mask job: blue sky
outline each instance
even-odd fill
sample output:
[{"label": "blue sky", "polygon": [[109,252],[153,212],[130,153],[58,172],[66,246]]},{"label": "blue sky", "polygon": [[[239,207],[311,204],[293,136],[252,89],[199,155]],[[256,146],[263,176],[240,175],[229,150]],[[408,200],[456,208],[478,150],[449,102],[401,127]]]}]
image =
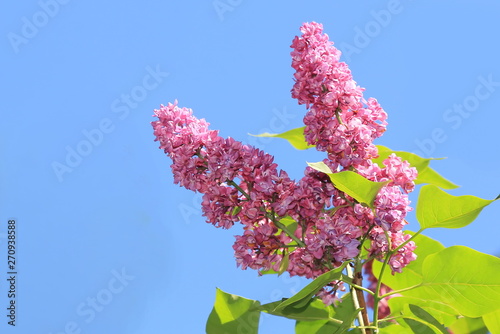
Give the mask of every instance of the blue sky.
[{"label": "blue sky", "polygon": [[[257,277],[256,272],[237,269],[230,248],[239,229],[219,230],[204,222],[199,205],[201,197],[173,184],[169,159],[159,150],[150,125],[154,108],[178,99],[179,105],[193,108],[196,116],[206,118],[220,133],[257,146],[276,156],[276,161],[296,179],[301,177],[306,161],[320,161],[322,154],[295,151],[285,142],[252,138],[247,133],[279,132],[300,126],[305,109],[289,96],[293,84],[289,45],[304,21],[323,22],[325,31],[342,51],[358,84],[366,88],[365,97],[376,97],[389,115],[388,132],[376,142],[394,149],[418,152],[426,157],[448,157],[432,163],[435,169],[462,187],[450,193],[493,199],[500,193],[498,132],[500,95],[500,49],[497,42],[500,29],[500,4],[496,1],[418,1],[402,0],[351,2],[345,1],[289,1],[285,4],[265,1],[222,0],[210,1],[133,1],[117,2],[54,0],[32,0],[6,4],[0,14],[1,88],[0,248],[0,329],[2,333],[68,334],[73,333],[202,333],[215,296],[215,288],[266,302],[291,295],[307,282],[294,277]],[[437,229],[426,233],[447,245],[465,245],[487,253],[500,254],[498,218],[500,208],[495,204],[487,208],[471,226],[458,230]],[[17,223],[17,328],[7,325],[7,220],[14,218]],[[294,323],[266,316],[262,320],[262,333],[292,333]],[[410,229],[419,229],[412,215]]]}]

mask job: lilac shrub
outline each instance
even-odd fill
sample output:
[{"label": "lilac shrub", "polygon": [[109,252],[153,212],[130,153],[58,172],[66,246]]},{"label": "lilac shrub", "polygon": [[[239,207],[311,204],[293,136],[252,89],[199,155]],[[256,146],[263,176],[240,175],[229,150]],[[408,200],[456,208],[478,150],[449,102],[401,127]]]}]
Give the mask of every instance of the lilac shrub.
[{"label": "lilac shrub", "polygon": [[[271,271],[301,276],[312,279],[359,256],[362,247],[366,247],[369,259],[383,259],[387,252],[394,250],[409,238],[402,230],[407,223],[405,217],[411,209],[408,195],[414,188],[418,171],[393,153],[379,165],[371,161],[379,155],[373,141],[385,132],[387,115],[375,98],[363,99],[363,90],[353,79],[347,64],[340,62],[340,52],[322,31],[321,23],[305,23],[301,28],[302,35],[294,38],[292,45],[292,66],[295,70],[292,97],[306,106],[304,136],[306,143],[327,154],[324,162],[333,172],[353,171],[371,181],[386,182],[375,198],[373,210],[336,188],[327,175],[310,167],[306,167],[304,175],[299,181],[292,180],[284,170],[279,169],[272,155],[233,139],[220,137],[217,130],[209,130],[209,122],[195,117],[190,109],[178,107],[177,101],[154,111],[158,120],[153,122],[154,134],[162,149],[172,160],[171,166],[175,183],[190,190],[203,193],[202,210],[208,223],[229,230],[236,222],[243,225],[243,234],[237,236],[233,247],[237,265],[243,269],[251,268],[261,272]],[[388,263],[393,273],[400,272],[410,261],[415,260],[415,243],[411,241],[391,256]],[[328,305],[337,299],[336,291],[343,289],[342,282],[335,281],[317,294]]]}]

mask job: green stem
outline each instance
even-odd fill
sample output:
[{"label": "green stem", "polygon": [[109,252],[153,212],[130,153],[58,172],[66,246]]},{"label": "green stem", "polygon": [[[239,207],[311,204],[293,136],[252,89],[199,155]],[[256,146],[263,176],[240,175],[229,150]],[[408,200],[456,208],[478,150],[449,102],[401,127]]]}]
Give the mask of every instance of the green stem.
[{"label": "green stem", "polygon": [[[282,230],[293,240],[301,247],[305,247],[305,243],[298,238],[282,224],[278,221],[276,219],[276,215],[275,217],[274,212],[271,214],[267,212],[264,208],[261,208],[262,211],[266,212],[266,216],[267,218],[272,220],[276,227],[280,228]],[[233,186],[240,192],[249,200],[251,199],[249,195],[235,182],[233,180],[230,180],[226,181],[227,184]]]},{"label": "green stem", "polygon": [[[360,244],[362,248],[364,243],[365,242],[369,235],[371,231],[374,227],[375,226],[374,224],[370,226],[366,233],[365,233],[361,239]],[[357,259],[360,260],[361,254],[361,249],[360,252],[358,254]]]},{"label": "green stem", "polygon": [[388,245],[388,253],[391,253],[392,256],[394,254],[392,250],[391,251],[392,247],[392,242],[390,237],[388,233],[388,231],[384,230],[383,229]]},{"label": "green stem", "polygon": [[404,317],[402,316],[395,316],[391,317],[389,316],[379,320],[379,322],[389,322],[399,319]]},{"label": "green stem", "polygon": [[287,227],[277,220],[276,217],[273,212],[272,214],[268,213],[266,215],[267,218],[271,219],[275,226],[279,228],[284,231],[287,235],[301,247],[305,247],[305,243],[303,242],[290,231],[289,231]]},{"label": "green stem", "polygon": [[404,242],[396,248],[390,252],[392,253],[391,255],[395,254],[398,250],[405,246],[405,245],[411,241],[422,232],[426,229],[420,229],[420,230],[416,232],[413,236]]},{"label": "green stem", "polygon": [[411,290],[420,286],[422,285],[420,284],[419,284],[409,287],[398,290],[394,290],[387,293],[379,297],[380,299],[380,300],[392,295],[396,294],[410,290]]},{"label": "green stem", "polygon": [[338,206],[328,210],[325,211],[331,216],[333,216],[339,209],[352,206],[353,205],[347,204],[345,205]]},{"label": "green stem", "polygon": [[235,182],[232,180],[227,180],[226,183],[233,186],[239,191],[249,200],[251,199],[249,195]]},{"label": "green stem", "polygon": [[301,247],[300,245],[296,244],[293,245],[289,244],[287,245],[281,245],[280,248],[294,248]]},{"label": "green stem", "polygon": [[338,124],[343,124],[342,119],[341,121],[340,114],[341,110],[342,109],[338,108],[335,110],[335,114],[337,121],[340,123]]},{"label": "green stem", "polygon": [[373,321],[376,327],[378,328],[379,318],[378,320],[379,302],[382,298],[379,296],[382,283],[382,279],[384,272],[389,260],[392,255],[392,252],[388,252],[386,255],[385,259],[379,274],[374,296],[374,306]]},{"label": "green stem", "polygon": [[356,289],[364,291],[371,295],[374,295],[374,292],[368,289],[354,283],[349,283],[352,287],[356,288]]},{"label": "green stem", "polygon": [[351,201],[344,196],[346,195],[342,192],[340,192],[339,195],[341,197],[343,197],[341,198],[350,204],[346,205],[347,206],[353,206],[357,203],[352,201]]},{"label": "green stem", "polygon": [[381,288],[383,275],[386,268],[391,257],[423,231],[425,229],[421,229],[411,237],[393,250],[391,250],[392,246],[390,238],[387,232],[388,231],[384,231],[388,244],[388,248],[389,250],[386,255],[379,274],[376,288],[374,296],[374,323],[377,328],[378,324],[381,320],[378,319],[379,303],[382,299],[387,297],[391,295],[410,290],[420,285],[418,285],[387,293],[383,295],[380,295]]}]

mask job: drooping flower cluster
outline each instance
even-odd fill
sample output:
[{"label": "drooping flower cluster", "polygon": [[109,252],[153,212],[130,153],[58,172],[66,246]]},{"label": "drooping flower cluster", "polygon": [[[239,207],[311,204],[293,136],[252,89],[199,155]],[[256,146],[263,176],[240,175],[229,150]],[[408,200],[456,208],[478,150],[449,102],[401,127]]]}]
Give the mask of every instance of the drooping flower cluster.
[{"label": "drooping flower cluster", "polygon": [[339,61],[340,52],[322,31],[322,25],[314,22],[305,24],[301,27],[302,37],[295,37],[291,46],[292,66],[296,71],[294,75],[295,83],[292,92],[292,97],[297,98],[300,104],[305,104],[309,108],[304,119],[306,127],[304,132],[307,142],[311,145],[316,145],[316,149],[327,152],[329,159],[335,166],[339,165],[345,168],[352,166],[356,167],[377,156],[377,149],[372,143],[374,139],[382,135],[385,130],[387,115],[375,99],[371,98],[364,104],[362,93],[364,89],[358,86],[352,77],[351,72],[346,63]]},{"label": "drooping flower cluster", "polygon": [[[350,169],[372,181],[387,182],[375,198],[373,210],[359,203],[352,197],[335,188],[327,175],[307,166],[303,179],[292,181],[284,170],[279,170],[272,156],[259,149],[244,144],[231,138],[221,138],[216,130],[210,130],[205,120],[194,117],[190,109],[177,107],[177,101],[154,111],[158,121],[152,122],[156,139],[172,160],[171,166],[175,183],[186,188],[203,194],[202,211],[207,221],[215,226],[228,229],[239,221],[243,226],[243,235],[237,235],[233,247],[237,264],[243,269],[250,268],[261,271],[286,271],[291,275],[314,278],[358,256],[363,238],[370,240],[369,254],[380,259],[388,252],[395,249],[409,238],[402,231],[407,213],[410,209],[407,193],[413,190],[417,171],[395,155],[389,155],[381,167],[371,160],[379,155],[373,140],[385,132],[386,114],[375,99],[363,100],[362,89],[356,85],[346,64],[339,61],[340,53],[322,32],[321,24],[307,23],[300,28],[304,35],[293,40],[292,65],[296,70],[292,96],[309,108],[304,119],[306,141],[328,155],[324,162],[334,172]],[[398,272],[414,258],[415,243],[409,242],[390,258],[389,263],[393,272]],[[333,282],[317,294],[327,305],[336,300],[336,291],[343,289],[341,282]]]},{"label": "drooping flower cluster", "polygon": [[[353,220],[352,224],[358,226],[365,233],[369,231],[369,236],[372,241],[370,252],[380,257],[389,250],[389,243],[392,251],[408,238],[402,232],[407,212],[411,210],[407,194],[413,190],[417,173],[415,168],[410,167],[409,163],[392,154],[384,160],[382,168],[371,161],[378,156],[378,151],[373,141],[385,132],[387,115],[375,99],[370,98],[366,101],[363,97],[363,89],[356,84],[348,67],[344,62],[340,62],[340,52],[323,32],[322,24],[314,23],[304,23],[301,29],[302,35],[294,38],[292,45],[292,66],[296,71],[294,75],[295,83],[291,95],[298,99],[299,104],[306,104],[308,110],[304,118],[305,127],[304,134],[307,142],[311,145],[315,145],[318,150],[327,152],[328,158],[325,162],[334,172],[344,170],[353,170],[372,181],[389,182],[378,194],[375,200],[375,212],[358,204],[353,207],[348,206],[340,210],[336,215],[349,216]],[[400,272],[403,267],[416,258],[413,252],[416,245],[409,243],[390,259],[392,272]],[[333,205],[340,207],[351,201],[345,193],[341,195]],[[388,235],[391,240],[390,244],[387,240]]]},{"label": "drooping flower cluster", "polygon": [[[178,107],[176,103],[163,106],[154,112],[158,120],[152,123],[157,141],[173,161],[171,167],[174,174],[174,182],[188,189],[203,193],[202,209],[207,221],[218,227],[229,228],[240,221],[245,229],[243,235],[236,236],[234,247],[237,263],[244,269],[249,268],[260,270],[279,270],[285,249],[289,249],[292,242],[299,247],[288,254],[289,265],[287,270],[290,274],[313,278],[359,253],[359,238],[362,232],[357,226],[352,225],[346,217],[328,214],[324,209],[332,207],[332,198],[336,190],[326,175],[307,167],[305,176],[298,182],[291,180],[285,171],[277,169],[272,156],[256,148],[245,145],[231,138],[225,139],[219,136],[217,131],[209,130],[207,121],[195,119],[190,109]],[[286,219],[294,223],[285,232]]]}]

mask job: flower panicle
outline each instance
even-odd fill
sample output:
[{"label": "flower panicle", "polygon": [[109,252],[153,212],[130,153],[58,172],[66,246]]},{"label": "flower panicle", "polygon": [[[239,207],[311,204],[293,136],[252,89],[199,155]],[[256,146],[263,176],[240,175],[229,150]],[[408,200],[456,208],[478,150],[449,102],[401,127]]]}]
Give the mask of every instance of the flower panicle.
[{"label": "flower panicle", "polygon": [[[172,161],[171,167],[175,183],[190,190],[203,194],[202,211],[208,223],[227,229],[239,222],[243,227],[243,235],[237,235],[233,247],[237,265],[243,269],[251,268],[260,272],[272,270],[310,278],[314,278],[358,256],[361,248],[361,239],[370,239],[369,255],[380,259],[410,238],[401,231],[406,224],[405,217],[411,209],[407,194],[414,189],[417,170],[392,153],[381,165],[371,162],[379,154],[373,141],[385,132],[387,115],[375,98],[363,99],[363,89],[356,84],[347,65],[340,61],[340,52],[323,32],[323,25],[313,22],[304,24],[301,28],[302,35],[294,38],[291,52],[295,83],[291,95],[307,108],[304,120],[306,141],[327,155],[324,161],[332,171],[352,170],[372,181],[387,182],[375,198],[373,210],[358,203],[352,198],[334,187],[327,175],[308,167],[299,181],[292,180],[285,171],[279,170],[273,156],[259,149],[242,143],[232,138],[222,138],[216,130],[209,129],[209,123],[194,116],[191,109],[179,107],[177,101],[154,111],[157,120],[152,123],[156,140]],[[416,246],[410,241],[391,256],[388,262],[393,272],[398,272],[416,257],[413,252]],[[327,305],[337,301],[337,290],[343,290],[340,282],[332,282],[330,288],[326,287],[318,295]]]}]

